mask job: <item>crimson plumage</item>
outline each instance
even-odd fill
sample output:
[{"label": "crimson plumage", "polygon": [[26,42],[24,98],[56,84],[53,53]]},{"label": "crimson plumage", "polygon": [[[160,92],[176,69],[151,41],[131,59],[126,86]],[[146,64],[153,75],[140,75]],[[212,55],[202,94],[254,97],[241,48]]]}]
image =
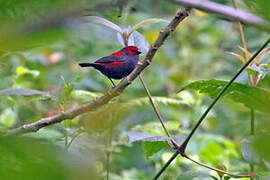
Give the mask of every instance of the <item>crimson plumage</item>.
[{"label": "crimson plumage", "polygon": [[79,65],[82,67],[93,67],[98,70],[103,74],[110,79],[114,86],[115,86],[111,78],[114,79],[121,79],[129,75],[137,65],[139,58],[139,54],[141,53],[136,46],[127,46],[119,51],[111,54],[98,60],[93,63],[80,63]]}]

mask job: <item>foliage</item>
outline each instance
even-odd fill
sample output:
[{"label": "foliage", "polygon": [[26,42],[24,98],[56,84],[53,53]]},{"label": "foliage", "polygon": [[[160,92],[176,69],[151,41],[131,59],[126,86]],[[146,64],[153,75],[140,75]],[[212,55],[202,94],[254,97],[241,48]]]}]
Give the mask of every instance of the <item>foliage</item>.
[{"label": "foliage", "polygon": [[[233,83],[230,87],[225,93],[224,96],[236,102],[244,104],[247,107],[252,108],[263,111],[268,112],[268,110],[267,105],[270,99],[270,92],[260,88],[248,86],[248,85],[237,83]],[[198,81],[189,84],[179,91],[181,91],[186,89],[199,90],[200,93],[204,93],[208,94],[211,98],[215,98],[223,87],[225,86],[227,82],[219,80],[211,79],[212,80]]]},{"label": "foliage", "polygon": [[[0,179],[105,179],[109,161],[110,179],[151,179],[164,165],[174,152],[170,138],[166,136],[143,87],[137,79],[119,96],[100,108],[35,132],[16,137],[4,137],[5,133],[14,128],[79,107],[103,95],[107,90],[111,89],[110,82],[94,69],[81,69],[77,64],[84,61],[90,62],[120,49],[127,44],[138,46],[145,54],[160,32],[174,15],[178,5],[160,0],[140,1],[110,1],[106,0],[76,1],[52,1],[16,0],[8,1],[0,0],[0,78],[0,134]],[[152,64],[142,74],[168,130],[177,143],[181,144],[212,100],[246,61],[245,55],[251,56],[269,36],[268,32],[248,26],[243,26],[248,49],[239,48],[241,41],[237,28],[232,22],[220,19],[212,14],[193,9],[191,15],[182,23],[157,52]],[[186,153],[195,160],[214,167],[238,174],[249,174],[251,165],[255,165],[256,179],[269,179],[270,172],[269,139],[269,98],[270,79],[268,74],[270,61],[268,46],[261,55],[231,86],[217,105],[213,108],[188,145]],[[162,175],[163,180],[184,179],[236,179],[236,177],[220,174],[195,164],[179,155]],[[269,21],[269,0],[248,0],[238,4],[238,8],[258,14]],[[255,135],[250,135],[250,108],[254,108],[255,128]],[[248,73],[259,79],[255,87],[248,85]],[[231,1],[217,0],[215,1],[232,7]]]}]

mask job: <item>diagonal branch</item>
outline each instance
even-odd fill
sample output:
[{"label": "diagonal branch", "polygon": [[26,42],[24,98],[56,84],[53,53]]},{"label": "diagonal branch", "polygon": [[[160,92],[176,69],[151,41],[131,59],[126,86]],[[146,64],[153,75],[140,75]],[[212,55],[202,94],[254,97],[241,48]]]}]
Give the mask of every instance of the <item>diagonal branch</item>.
[{"label": "diagonal branch", "polygon": [[120,95],[127,86],[131,84],[144,69],[151,64],[153,58],[156,52],[162,45],[169,35],[173,32],[180,22],[184,20],[189,14],[190,10],[189,8],[184,8],[184,9],[177,11],[176,15],[172,20],[160,33],[157,39],[151,47],[145,57],[143,61],[139,63],[132,73],[120,82],[116,87],[111,90],[107,92],[102,96],[86,104],[80,106],[74,109],[69,110],[53,116],[41,119],[33,123],[27,124],[22,126],[15,129],[10,130],[7,134],[8,135],[22,134],[30,132],[35,132],[42,128],[50,125],[55,124],[67,119],[72,119],[77,116],[87,112],[93,111],[103,105],[108,103],[113,98]]},{"label": "diagonal branch", "polygon": [[241,10],[237,10],[231,7],[217,3],[205,0],[172,0],[170,1],[174,2],[178,4],[181,4],[185,6],[194,8],[218,14],[230,19],[241,22],[245,24],[249,24],[254,25],[260,27],[267,28],[269,31],[269,22],[264,21],[263,19],[257,16],[247,12]]}]

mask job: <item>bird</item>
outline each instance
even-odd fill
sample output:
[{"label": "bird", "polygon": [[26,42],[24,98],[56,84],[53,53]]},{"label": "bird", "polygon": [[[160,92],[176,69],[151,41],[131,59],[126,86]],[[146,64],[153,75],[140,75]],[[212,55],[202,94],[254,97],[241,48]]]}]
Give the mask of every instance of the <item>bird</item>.
[{"label": "bird", "polygon": [[121,79],[127,76],[133,71],[137,64],[139,60],[139,54],[141,54],[137,46],[127,46],[118,51],[113,53],[108,56],[103,57],[92,63],[79,63],[79,66],[84,67],[92,67],[98,70],[110,80],[113,86],[114,87],[116,86],[115,85],[112,79]]}]

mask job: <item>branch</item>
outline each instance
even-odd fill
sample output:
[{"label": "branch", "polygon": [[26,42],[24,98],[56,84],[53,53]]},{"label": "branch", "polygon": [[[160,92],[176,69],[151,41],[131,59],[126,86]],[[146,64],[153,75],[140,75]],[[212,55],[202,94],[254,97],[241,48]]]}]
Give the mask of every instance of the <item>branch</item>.
[{"label": "branch", "polygon": [[269,23],[265,21],[261,18],[257,16],[247,12],[240,10],[235,9],[231,7],[223,5],[217,3],[204,0],[170,0],[176,3],[185,5],[186,6],[214,13],[225,16],[227,18],[229,18],[235,21],[238,21],[247,24],[256,25],[254,26],[263,27],[269,29]]},{"label": "branch", "polygon": [[218,169],[214,167],[212,167],[208,165],[201,163],[193,159],[187,155],[186,154],[182,157],[184,157],[197,164],[204,167],[215,171],[218,172],[229,175],[235,177],[251,177],[252,179],[252,175],[248,174],[247,175],[239,174],[235,174],[222,170]]},{"label": "branch", "polygon": [[171,136],[168,130],[167,130],[162,117],[156,105],[153,100],[150,92],[146,85],[146,84],[141,75],[139,75],[139,78],[147,94],[149,100],[159,120],[167,136],[171,139]]},{"label": "branch", "polygon": [[172,21],[161,31],[157,39],[153,45],[152,45],[143,61],[139,63],[132,73],[121,81],[117,86],[100,97],[95,99],[89,103],[80,106],[74,109],[49,117],[40,119],[40,120],[33,123],[27,124],[17,128],[9,131],[7,134],[8,135],[22,134],[30,132],[35,132],[42,128],[50,125],[55,124],[67,119],[72,119],[77,116],[87,112],[93,111],[103,105],[108,103],[113,98],[120,95],[127,86],[131,84],[144,69],[151,64],[153,58],[156,52],[162,45],[169,35],[174,31],[178,24],[186,18],[189,14],[190,10],[189,8],[184,8],[186,9],[179,10],[176,14]]}]

